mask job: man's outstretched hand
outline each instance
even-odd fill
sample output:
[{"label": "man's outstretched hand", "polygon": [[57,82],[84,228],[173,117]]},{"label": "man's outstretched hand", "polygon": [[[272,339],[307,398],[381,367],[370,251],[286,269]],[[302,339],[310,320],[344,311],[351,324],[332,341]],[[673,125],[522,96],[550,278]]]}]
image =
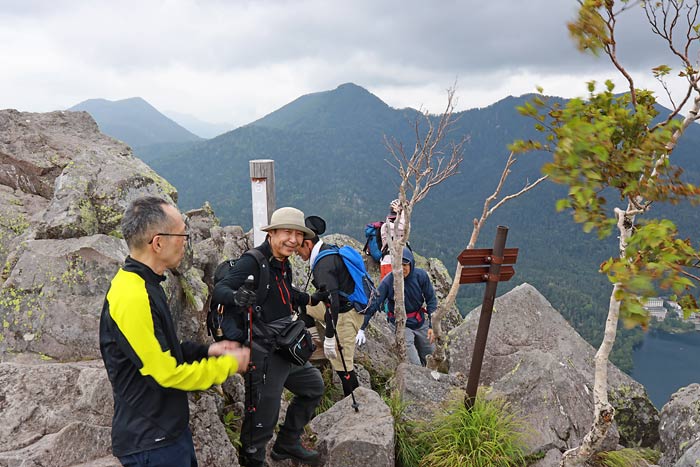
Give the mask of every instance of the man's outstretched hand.
[{"label": "man's outstretched hand", "polygon": [[210,345],[208,351],[209,356],[231,355],[238,361],[238,373],[243,373],[247,370],[250,359],[250,349],[247,347],[243,347],[239,342],[223,340],[223,341],[216,342]]}]

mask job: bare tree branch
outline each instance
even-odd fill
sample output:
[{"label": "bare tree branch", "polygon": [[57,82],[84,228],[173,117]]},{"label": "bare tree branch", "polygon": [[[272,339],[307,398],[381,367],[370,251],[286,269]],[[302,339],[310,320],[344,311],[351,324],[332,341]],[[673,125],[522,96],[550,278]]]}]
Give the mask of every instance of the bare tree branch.
[{"label": "bare tree branch", "polygon": [[[505,203],[522,195],[544,181],[547,177],[543,176],[531,184],[527,183],[521,190],[516,193],[505,196],[492,207],[490,206],[498,197],[511,171],[511,167],[518,161],[515,153],[511,152],[506,162],[498,183],[492,195],[486,198],[484,202],[481,217],[473,220],[473,229],[466,249],[473,249],[483,226],[494,211]],[[432,356],[428,358],[428,367],[432,369],[438,369],[444,366],[445,357],[444,348],[445,344],[442,329],[442,320],[447,313],[454,305],[459,288],[462,269],[461,263],[457,262],[452,284],[447,296],[440,305],[437,311],[433,316],[432,321],[435,337],[437,342],[435,350]]]},{"label": "bare tree branch", "polygon": [[[444,111],[436,120],[426,111],[422,111],[413,124],[415,143],[412,155],[406,152],[402,143],[394,139],[385,138],[385,144],[394,161],[387,163],[398,172],[400,179],[398,193],[405,224],[403,236],[399,238],[394,231],[390,232],[388,243],[391,254],[393,271],[401,271],[402,250],[410,237],[410,221],[414,206],[426,197],[432,188],[458,172],[459,165],[463,159],[464,144],[469,138],[465,136],[449,146],[449,154],[445,155],[444,148],[448,135],[455,122],[454,113],[454,101],[455,87],[447,89],[447,103]],[[394,286],[396,329],[396,340],[399,354],[402,360],[406,360],[406,351],[404,333],[406,314],[403,291],[403,274],[394,274]]]},{"label": "bare tree branch", "polygon": [[690,273],[686,271],[680,271],[681,274],[686,276],[696,281],[700,282],[700,276],[695,275]]}]

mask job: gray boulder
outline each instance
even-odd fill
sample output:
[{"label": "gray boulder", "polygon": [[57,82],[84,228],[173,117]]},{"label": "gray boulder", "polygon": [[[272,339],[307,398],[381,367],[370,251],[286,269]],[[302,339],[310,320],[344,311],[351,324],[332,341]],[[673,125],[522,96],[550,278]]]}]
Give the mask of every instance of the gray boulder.
[{"label": "gray boulder", "polygon": [[[0,363],[0,460],[0,466],[42,466],[63,467],[80,465],[115,466],[121,465],[111,454],[111,426],[113,410],[112,389],[101,361],[95,360],[76,363],[44,363],[34,364]],[[225,428],[218,416],[217,406],[222,398],[213,391],[193,393],[190,398],[191,428],[200,465],[216,467],[238,466],[236,451],[228,438]]]},{"label": "gray boulder", "polygon": [[3,109],[0,113],[0,259],[3,265],[0,293],[0,361],[8,360],[19,352],[32,352],[61,360],[94,358],[99,355],[96,343],[97,319],[109,281],[126,254],[125,244],[119,238],[118,226],[125,208],[132,199],[145,194],[158,195],[170,200],[177,200],[177,194],[173,187],[132,154],[128,146],[100,133],[93,119],[85,112],[26,113]]},{"label": "gray boulder", "polygon": [[155,194],[176,200],[177,194],[174,188],[133,154],[128,146],[101,133],[93,119],[85,112],[25,113],[4,109],[0,114],[0,183],[16,190],[43,197],[49,201],[36,228],[35,238],[65,238],[114,233],[122,214],[131,199],[146,194]]},{"label": "gray boulder", "polygon": [[[169,295],[172,299],[170,304],[178,329],[178,335],[184,339],[207,341],[212,339],[206,332],[206,318],[214,285],[213,278],[216,267],[224,260],[238,258],[252,246],[252,232],[245,233],[240,226],[232,226],[220,227],[213,211],[196,210],[185,213],[188,218],[193,215],[197,218],[196,223],[202,225],[212,224],[208,234],[202,231],[203,240],[193,243],[192,256],[187,256],[178,269],[179,277],[166,281],[165,285]],[[203,215],[205,211],[214,219],[205,219]]]},{"label": "gray boulder", "polygon": [[659,430],[663,455],[658,463],[662,467],[676,467],[697,466],[696,461],[700,460],[700,384],[693,384],[681,389],[672,395],[671,399],[663,407],[660,416],[660,425]]},{"label": "gray boulder", "polygon": [[98,341],[98,324],[105,293],[113,276],[126,257],[127,251],[125,241],[113,237],[100,234],[76,239],[50,240],[30,240],[26,242],[8,278],[0,287],[0,305],[5,324],[0,331],[0,350],[14,352],[31,352],[64,361],[99,357]]},{"label": "gray boulder", "polygon": [[403,417],[412,421],[429,421],[445,407],[445,402],[455,398],[463,399],[465,393],[464,389],[466,382],[460,375],[440,373],[430,369],[406,363],[401,363],[398,368],[392,382],[393,389],[397,391],[406,406]]},{"label": "gray boulder", "polygon": [[[56,433],[47,434],[31,446],[12,452],[0,452],[0,465],[14,467],[71,466],[79,465],[121,466],[120,462],[112,456],[104,456],[105,446],[109,447],[110,439],[110,430],[107,426],[97,428],[81,422],[72,422]],[[85,460],[91,460],[86,465]],[[98,460],[99,464],[92,460]]]},{"label": "gray boulder", "polygon": [[562,453],[557,449],[552,449],[547,452],[543,458],[529,465],[529,467],[559,467],[561,462],[562,457]]},{"label": "gray boulder", "polygon": [[[532,451],[546,452],[553,448],[562,451],[578,445],[591,426],[593,418],[592,388],[595,350],[578,335],[575,331],[539,292],[529,284],[522,284],[497,299],[490,327],[479,384],[492,387],[494,396],[502,396],[517,407],[532,427],[532,435],[528,442]],[[616,417],[617,426],[624,422],[619,431],[625,435],[619,440],[624,444],[639,443],[643,446],[653,446],[657,438],[658,414],[641,385],[611,364],[607,367],[610,399],[612,405],[620,408]],[[468,376],[480,312],[478,307],[466,317],[464,323],[450,333],[449,358],[451,370]],[[606,447],[613,450],[618,442],[618,430],[614,428],[609,433]],[[634,401],[621,404],[621,398]]]},{"label": "gray boulder", "polygon": [[[13,253],[20,245],[22,241],[30,238],[33,233],[31,226],[37,223],[49,202],[46,198],[33,194],[20,191],[5,185],[0,184],[0,262],[3,266],[2,279],[6,279],[12,265],[16,260]],[[0,171],[3,167],[0,163]]]},{"label": "gray boulder", "polygon": [[352,402],[349,396],[336,404],[330,409],[312,420],[309,426],[316,435],[318,440],[316,447],[326,467],[355,467],[359,466],[394,467],[394,437],[393,418],[389,408],[374,391],[361,387],[355,390],[355,396],[359,406],[359,412],[355,412],[351,406]]},{"label": "gray boulder", "polygon": [[224,425],[219,417],[217,407],[221,401],[221,397],[212,391],[193,393],[190,397],[190,428],[192,432],[197,458],[199,465],[213,467],[238,467],[238,453],[229,439]]},{"label": "gray boulder", "polygon": [[700,443],[695,442],[691,447],[687,449],[678,461],[674,465],[674,467],[698,467],[700,464]]},{"label": "gray boulder", "polygon": [[[0,363],[0,455],[0,465],[17,466],[70,466],[91,459],[111,458],[111,437],[112,391],[101,361],[89,361],[77,363],[28,365],[13,363]],[[119,465],[115,463],[104,465]]]}]

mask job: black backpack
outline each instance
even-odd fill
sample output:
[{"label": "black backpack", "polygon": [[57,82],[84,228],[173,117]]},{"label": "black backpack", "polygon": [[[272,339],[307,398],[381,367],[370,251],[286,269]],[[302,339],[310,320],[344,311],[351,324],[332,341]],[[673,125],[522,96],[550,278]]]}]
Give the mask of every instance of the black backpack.
[{"label": "black backpack", "polygon": [[[207,332],[216,342],[224,339],[236,341],[243,343],[247,338],[245,330],[244,311],[233,305],[225,305],[215,302],[212,297],[206,319]],[[259,250],[251,249],[242,254],[253,256],[258,264],[259,270],[259,283],[256,292],[256,304],[261,306],[267,297],[269,286],[269,265],[267,260]],[[240,258],[222,261],[216,268],[214,274],[214,286],[224,278]]]}]

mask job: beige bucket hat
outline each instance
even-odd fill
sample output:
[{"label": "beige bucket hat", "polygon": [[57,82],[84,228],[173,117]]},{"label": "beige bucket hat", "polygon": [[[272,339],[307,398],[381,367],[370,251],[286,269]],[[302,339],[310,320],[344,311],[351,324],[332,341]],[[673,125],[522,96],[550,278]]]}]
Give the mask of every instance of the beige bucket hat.
[{"label": "beige bucket hat", "polygon": [[261,228],[262,231],[268,231],[278,229],[292,229],[304,232],[304,239],[311,239],[315,237],[315,233],[313,231],[306,227],[304,214],[301,210],[291,207],[284,207],[276,210],[272,213],[270,224]]}]

